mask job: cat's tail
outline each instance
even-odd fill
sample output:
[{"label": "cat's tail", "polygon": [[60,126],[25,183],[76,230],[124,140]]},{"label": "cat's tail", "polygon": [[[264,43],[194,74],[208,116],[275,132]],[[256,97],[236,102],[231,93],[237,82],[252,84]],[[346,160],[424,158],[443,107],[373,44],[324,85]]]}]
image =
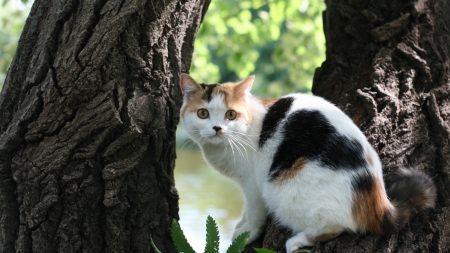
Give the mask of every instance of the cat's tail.
[{"label": "cat's tail", "polygon": [[396,174],[392,175],[388,179],[386,188],[387,194],[394,208],[385,212],[382,226],[383,234],[390,234],[398,231],[406,224],[414,213],[421,210],[434,207],[436,196],[436,188],[431,178],[425,174],[417,170],[411,169],[399,169]]}]

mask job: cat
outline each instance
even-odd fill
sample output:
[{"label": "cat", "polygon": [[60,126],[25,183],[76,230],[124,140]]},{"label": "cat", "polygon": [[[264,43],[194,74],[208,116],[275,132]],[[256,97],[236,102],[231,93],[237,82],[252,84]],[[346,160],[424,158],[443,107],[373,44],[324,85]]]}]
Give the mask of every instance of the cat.
[{"label": "cat", "polygon": [[243,190],[245,201],[242,217],[236,226],[233,239],[244,232],[250,231],[249,243],[256,239],[263,231],[267,215],[271,214],[279,224],[293,231],[293,235],[286,243],[286,251],[290,253],[304,246],[312,246],[317,242],[333,239],[344,231],[366,233],[389,234],[399,230],[410,218],[414,211],[433,207],[436,199],[436,189],[431,178],[418,170],[401,168],[392,178],[392,183],[386,188],[383,179],[381,162],[377,154],[364,135],[348,116],[334,105],[320,97],[303,94],[290,94],[277,99],[264,99],[254,96],[250,93],[255,77],[251,76],[241,82],[207,85],[198,83],[187,74],[182,74],[180,83],[183,95],[181,117],[187,133],[200,147],[204,158],[210,166],[238,183]]}]

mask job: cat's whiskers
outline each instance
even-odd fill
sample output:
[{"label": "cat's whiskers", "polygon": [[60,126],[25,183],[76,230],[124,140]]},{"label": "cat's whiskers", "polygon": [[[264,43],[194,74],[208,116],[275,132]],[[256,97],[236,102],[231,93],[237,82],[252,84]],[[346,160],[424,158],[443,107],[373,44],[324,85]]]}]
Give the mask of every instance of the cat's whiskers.
[{"label": "cat's whiskers", "polygon": [[238,144],[240,144],[239,142],[234,139],[232,135],[228,136],[230,137],[229,140],[233,143],[237,150],[242,156],[243,158],[244,156],[244,155],[241,149]]},{"label": "cat's whiskers", "polygon": [[[248,144],[242,141],[240,137],[236,135],[231,135],[228,137],[230,137],[236,145],[236,147],[239,151],[241,154],[243,158],[244,156],[247,160],[248,163],[249,159],[248,161],[248,155],[247,150],[245,146],[247,145],[248,147]],[[245,153],[245,157],[241,149],[241,147],[242,147]]]},{"label": "cat's whiskers", "polygon": [[199,131],[194,131],[196,132],[192,132],[190,133],[193,140],[194,139],[197,143],[198,141],[199,146],[203,145],[204,143],[204,138],[200,133]]},{"label": "cat's whiskers", "polygon": [[230,145],[232,151],[234,163],[232,164],[235,164],[235,156],[234,151],[233,144],[230,138],[227,138],[228,141]]},{"label": "cat's whiskers", "polygon": [[187,140],[183,142],[180,147],[176,147],[179,149],[185,149],[185,145],[186,147],[186,144],[188,149],[190,144],[189,142],[191,141]]},{"label": "cat's whiskers", "polygon": [[260,136],[258,135],[254,135],[240,132],[228,130],[228,131],[242,135],[249,136]]},{"label": "cat's whiskers", "polygon": [[[254,145],[253,141],[252,140],[249,136],[257,136],[255,135],[249,135],[244,133],[228,130],[230,132],[235,136],[240,138],[241,141],[245,142],[250,146],[256,151],[253,147]],[[238,134],[239,135],[234,135],[234,134]]]},{"label": "cat's whiskers", "polygon": [[226,147],[229,145],[224,145],[225,147],[225,149],[222,153],[221,157],[220,158],[222,159],[226,157],[227,155],[228,148]]},{"label": "cat's whiskers", "polygon": [[[177,149],[181,149],[180,150],[182,149],[188,152],[192,152],[197,146],[197,144],[193,142],[187,141],[182,145],[182,146]],[[185,154],[186,156],[186,153]]]},{"label": "cat's whiskers", "polygon": [[231,138],[232,138],[244,149],[246,156],[248,162],[248,155],[246,147],[247,146],[251,148],[255,151],[256,151],[252,146],[251,144],[246,141],[248,140],[246,140],[241,137],[236,135],[232,135]]},{"label": "cat's whiskers", "polygon": [[191,140],[188,140],[184,141],[180,147],[177,148],[180,149],[185,149],[190,151],[191,150],[196,146],[197,146],[197,144]]},{"label": "cat's whiskers", "polygon": [[249,138],[245,139],[246,138],[243,138],[247,136],[242,136],[234,135],[233,137],[235,138],[247,146],[251,148],[255,151],[257,150],[254,147],[253,141]]},{"label": "cat's whiskers", "polygon": [[235,141],[236,146],[239,150],[243,158],[244,156],[244,155],[241,149],[241,147],[243,148],[247,158],[248,156],[247,151],[243,145],[236,137],[237,136],[234,136],[230,135],[230,138],[233,139],[234,143]]},{"label": "cat's whiskers", "polygon": [[[234,137],[233,138],[241,144],[241,145],[250,147],[252,150],[256,152],[256,149],[253,147],[255,146],[251,138],[249,137],[245,134],[237,132],[231,131],[229,132],[233,133],[230,135]],[[236,135],[236,134],[240,134],[241,135]],[[244,148],[245,150],[245,147]]]},{"label": "cat's whiskers", "polygon": [[258,135],[253,135],[245,133],[235,131],[229,130],[228,131],[234,134],[239,134],[237,135],[248,137],[246,138],[250,139],[250,136],[260,136]]},{"label": "cat's whiskers", "polygon": [[208,136],[205,136],[199,135],[198,139],[197,139],[198,141],[196,142],[199,142],[200,146],[202,146],[209,143],[209,139],[212,137]]},{"label": "cat's whiskers", "polygon": [[[259,139],[260,134],[255,135],[239,132],[228,130],[230,132],[234,133],[239,134],[239,137],[241,137],[243,142],[244,142],[246,138],[247,141],[246,144],[247,145],[254,151],[256,152],[253,152],[253,155],[258,156],[260,156],[260,154],[255,148],[256,146],[251,137],[253,136],[257,136],[258,138],[256,139]],[[254,129],[250,126],[247,126],[252,130]],[[242,138],[245,137],[245,139]]]}]

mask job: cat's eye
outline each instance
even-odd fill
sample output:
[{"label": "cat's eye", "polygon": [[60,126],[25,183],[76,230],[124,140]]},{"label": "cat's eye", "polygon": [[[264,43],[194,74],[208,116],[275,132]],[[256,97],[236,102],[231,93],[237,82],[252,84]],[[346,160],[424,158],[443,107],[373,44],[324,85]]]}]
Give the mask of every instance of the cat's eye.
[{"label": "cat's eye", "polygon": [[237,115],[236,116],[236,111],[232,110],[228,110],[226,113],[226,118],[230,120],[234,120],[235,119]]},{"label": "cat's eye", "polygon": [[203,108],[201,110],[200,108],[197,112],[197,116],[202,119],[205,119],[209,117],[209,113],[208,110],[207,110]]}]

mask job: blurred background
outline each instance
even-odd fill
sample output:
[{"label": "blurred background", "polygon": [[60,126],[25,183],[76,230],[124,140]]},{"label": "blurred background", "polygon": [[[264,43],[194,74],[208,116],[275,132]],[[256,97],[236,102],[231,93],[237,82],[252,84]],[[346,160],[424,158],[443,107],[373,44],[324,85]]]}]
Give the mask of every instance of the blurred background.
[{"label": "blurred background", "polygon": [[[252,74],[256,75],[256,80],[252,90],[253,94],[263,97],[274,97],[293,92],[310,92],[314,71],[325,59],[325,41],[322,25],[322,13],[325,9],[324,0],[212,0],[197,36],[190,72],[191,76],[201,83],[216,83],[241,80]],[[231,181],[209,168],[203,159],[197,146],[189,140],[180,123],[177,134],[177,158],[175,172],[176,186],[180,195],[180,224],[193,248],[202,253],[205,241],[206,219],[208,215],[212,216],[218,224],[221,238],[220,252],[225,252],[230,243],[235,224],[238,222],[244,203],[240,189]],[[11,61],[17,48],[17,44],[25,22],[32,5],[33,0],[0,0],[0,89],[1,91]]]}]

